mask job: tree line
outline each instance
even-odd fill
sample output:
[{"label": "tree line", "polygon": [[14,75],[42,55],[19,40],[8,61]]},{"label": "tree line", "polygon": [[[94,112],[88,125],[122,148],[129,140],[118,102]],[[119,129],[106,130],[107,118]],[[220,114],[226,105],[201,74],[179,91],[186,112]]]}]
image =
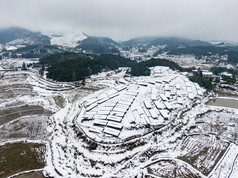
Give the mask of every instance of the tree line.
[{"label": "tree line", "polygon": [[40,59],[40,63],[48,67],[48,70],[47,77],[50,78],[54,80],[68,82],[74,81],[83,80],[91,75],[96,74],[103,71],[114,70],[119,68],[120,67],[131,67],[135,62],[122,57],[118,55],[107,54],[97,55],[86,55],[82,53],[64,52],[66,53],[59,53],[47,56]]},{"label": "tree line", "polygon": [[[152,58],[151,60],[145,61],[138,63],[131,67],[131,69],[130,74],[133,76],[149,76],[151,72],[149,68],[149,67],[162,66],[166,66],[173,70],[176,70],[182,72],[191,72],[191,71],[196,68],[185,68],[181,67],[176,63],[172,61],[164,59],[154,59]],[[211,79],[209,79],[203,78],[201,74],[199,74],[189,77],[189,78],[192,82],[196,82],[197,83],[202,87],[203,87],[209,91],[213,88]]]}]

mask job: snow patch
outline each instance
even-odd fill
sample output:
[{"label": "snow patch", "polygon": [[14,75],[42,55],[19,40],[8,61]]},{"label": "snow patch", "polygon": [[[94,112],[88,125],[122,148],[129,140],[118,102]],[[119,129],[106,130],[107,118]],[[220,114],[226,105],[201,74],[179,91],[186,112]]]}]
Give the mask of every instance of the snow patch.
[{"label": "snow patch", "polygon": [[87,38],[88,37],[83,34],[84,33],[78,32],[72,32],[74,33],[61,34],[57,35],[53,35],[49,36],[51,37],[51,45],[58,45],[62,46],[71,47],[73,48],[77,46],[79,44],[76,42],[81,41]]},{"label": "snow patch", "polygon": [[13,45],[28,44],[34,44],[34,41],[29,38],[23,38],[25,39],[20,38],[16,38],[18,39],[15,39],[8,43],[9,45]]}]

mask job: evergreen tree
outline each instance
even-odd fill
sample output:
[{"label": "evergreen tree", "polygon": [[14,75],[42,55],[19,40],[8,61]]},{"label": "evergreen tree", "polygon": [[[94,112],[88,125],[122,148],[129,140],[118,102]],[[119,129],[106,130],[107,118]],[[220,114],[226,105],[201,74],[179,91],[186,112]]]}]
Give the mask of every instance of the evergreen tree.
[{"label": "evergreen tree", "polygon": [[76,81],[76,74],[74,69],[72,76],[72,81]]},{"label": "evergreen tree", "polygon": [[43,64],[39,72],[41,76],[42,75],[43,76],[45,69],[44,65]]},{"label": "evergreen tree", "polygon": [[27,70],[25,62],[23,62],[22,66],[22,70]]}]

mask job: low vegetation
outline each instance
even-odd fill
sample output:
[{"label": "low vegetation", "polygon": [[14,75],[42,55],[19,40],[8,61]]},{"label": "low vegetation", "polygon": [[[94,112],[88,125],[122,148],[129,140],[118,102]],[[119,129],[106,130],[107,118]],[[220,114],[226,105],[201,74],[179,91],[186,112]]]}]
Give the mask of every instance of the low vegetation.
[{"label": "low vegetation", "polygon": [[182,177],[197,178],[198,176],[190,170],[184,165],[180,163],[180,164],[173,160],[169,160],[163,159],[165,160],[160,160],[157,162],[153,164],[146,168],[147,172],[148,173],[144,173],[146,174],[145,177]]},{"label": "low vegetation", "polygon": [[184,139],[182,144],[181,147],[181,151],[182,151],[187,154],[178,157],[178,158],[188,163],[192,166],[200,171],[205,175],[207,176],[215,166],[216,164],[221,158],[225,152],[229,145],[229,143],[221,141],[222,140],[216,140],[213,142],[210,141],[210,137],[208,136],[191,136]]},{"label": "low vegetation", "polygon": [[8,144],[1,146],[0,147],[0,177],[5,177],[24,171],[43,168],[45,165],[44,155],[45,149],[45,145],[41,144],[37,144],[17,143],[11,143],[13,144]]},{"label": "low vegetation", "polygon": [[29,115],[44,114],[51,114],[51,112],[44,110],[44,108],[40,106],[30,105],[24,105],[22,106],[13,108],[2,110],[0,110],[0,125],[1,125],[17,118]]}]

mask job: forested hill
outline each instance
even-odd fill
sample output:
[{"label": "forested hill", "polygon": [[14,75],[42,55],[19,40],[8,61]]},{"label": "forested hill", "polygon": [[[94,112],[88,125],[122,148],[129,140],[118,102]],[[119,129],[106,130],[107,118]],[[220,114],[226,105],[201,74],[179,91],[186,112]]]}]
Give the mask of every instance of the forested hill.
[{"label": "forested hill", "polygon": [[5,44],[10,42],[13,44],[28,44],[32,45],[37,44],[46,45],[50,45],[50,39],[48,36],[44,35],[43,35],[39,32],[33,32],[29,30],[21,28],[16,27],[12,27],[10,28],[4,29],[0,29],[0,44]]},{"label": "forested hill", "polygon": [[185,46],[181,48],[177,47],[167,47],[164,49],[158,51],[153,55],[156,56],[162,53],[167,52],[167,54],[172,55],[193,55],[197,57],[198,59],[202,58],[202,56],[222,55],[226,55],[228,56],[228,60],[227,62],[231,64],[237,64],[238,62],[238,49],[235,45],[234,47],[228,46],[221,47],[213,46]]},{"label": "forested hill", "polygon": [[173,37],[140,37],[138,38],[134,38],[127,41],[121,42],[121,46],[122,45],[125,47],[145,46],[150,47],[152,46],[165,45],[168,47],[173,47],[178,45],[185,44],[189,46],[213,46],[212,44],[204,41],[196,40],[192,40],[183,38]]},{"label": "forested hill", "polygon": [[[181,72],[190,72],[195,68],[183,68],[179,66],[179,65],[172,61],[164,59],[153,59],[152,57],[152,59],[135,64],[131,69],[130,74],[133,76],[149,76],[151,72],[150,67],[161,66],[166,66],[173,70],[177,70]],[[188,78],[192,81],[197,83],[202,87],[203,87],[209,91],[212,90],[212,84],[210,80],[203,77],[199,75],[195,75],[191,77]],[[217,71],[223,71],[226,69],[220,68],[213,69]]]},{"label": "forested hill", "polygon": [[150,70],[149,68],[151,67],[160,66],[164,66],[168,67],[173,70],[177,70],[182,72],[186,71],[190,71],[193,69],[191,68],[186,68],[186,69],[181,67],[176,63],[172,61],[165,59],[155,59],[153,58],[147,61],[143,61],[136,64],[132,66],[130,73],[133,76],[149,76],[151,71]]},{"label": "forested hill", "polygon": [[103,54],[120,54],[120,51],[118,49],[119,44],[112,40],[112,39],[105,37],[98,37],[88,36],[87,38],[83,40],[78,42],[78,44],[77,48],[82,49],[80,50],[84,50],[91,51],[92,53]]},{"label": "forested hill", "polygon": [[80,53],[66,52],[64,53],[59,53],[47,56],[40,59],[40,63],[46,66],[50,66],[48,68],[48,72],[47,77],[58,81],[75,81],[82,80],[89,76],[93,74],[96,74],[104,70],[114,70],[118,68],[119,67],[131,67],[135,62],[117,55],[108,54],[98,55],[87,55]]}]

